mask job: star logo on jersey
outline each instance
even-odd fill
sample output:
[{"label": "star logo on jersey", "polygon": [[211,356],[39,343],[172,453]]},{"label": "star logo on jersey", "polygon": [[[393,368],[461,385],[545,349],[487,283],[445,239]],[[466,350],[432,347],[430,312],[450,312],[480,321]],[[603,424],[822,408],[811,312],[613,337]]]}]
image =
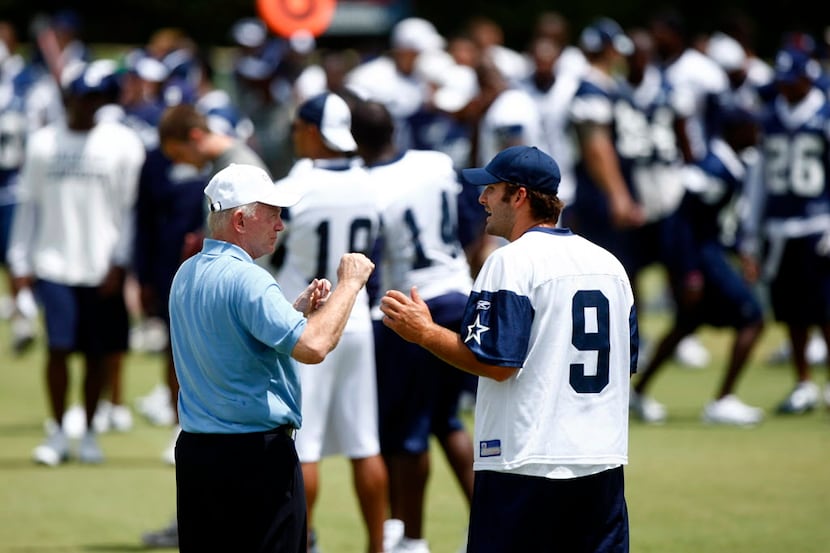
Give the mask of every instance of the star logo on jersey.
[{"label": "star logo on jersey", "polygon": [[487,332],[490,328],[480,323],[480,314],[477,314],[475,320],[473,324],[467,326],[468,334],[464,341],[466,343],[472,339],[476,341],[481,346],[481,335],[485,332]]}]

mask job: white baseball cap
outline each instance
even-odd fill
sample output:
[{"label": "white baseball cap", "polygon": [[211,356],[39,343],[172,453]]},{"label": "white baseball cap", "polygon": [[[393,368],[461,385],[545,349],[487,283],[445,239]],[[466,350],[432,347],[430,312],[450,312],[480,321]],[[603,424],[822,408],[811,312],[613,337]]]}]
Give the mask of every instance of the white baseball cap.
[{"label": "white baseball cap", "polygon": [[301,195],[293,190],[289,190],[284,187],[276,186],[266,171],[259,166],[233,163],[214,175],[208,183],[204,191],[209,203],[210,212],[220,211],[256,202],[281,207],[290,207],[299,201]]},{"label": "white baseball cap", "polygon": [[450,113],[457,112],[469,104],[480,92],[477,75],[474,69],[468,66],[457,64],[447,68],[439,81],[438,86],[433,96],[433,104],[440,110]]},{"label": "white baseball cap", "polygon": [[710,37],[706,52],[706,54],[718,63],[726,72],[739,70],[744,67],[746,60],[746,53],[738,41],[731,37],[723,33],[717,32]]},{"label": "white baseball cap", "polygon": [[390,40],[393,48],[411,50],[418,52],[423,52],[442,49],[446,46],[446,41],[438,32],[433,24],[429,21],[425,19],[416,17],[412,17],[401,20],[397,23],[392,30]]},{"label": "white baseball cap", "polygon": [[339,95],[329,92],[324,92],[306,100],[299,108],[297,112],[297,117],[317,127],[327,145],[338,152],[353,152],[358,148],[351,132],[351,113],[348,105]]}]

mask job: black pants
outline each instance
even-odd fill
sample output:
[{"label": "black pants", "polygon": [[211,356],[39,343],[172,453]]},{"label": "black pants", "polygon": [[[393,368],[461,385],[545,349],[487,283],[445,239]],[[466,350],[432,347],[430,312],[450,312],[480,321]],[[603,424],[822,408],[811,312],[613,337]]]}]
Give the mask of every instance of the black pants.
[{"label": "black pants", "polygon": [[181,431],[175,449],[179,547],[181,553],[305,553],[307,548],[307,527],[305,494],[301,469],[291,435],[282,427],[269,432],[244,434],[196,434]]}]

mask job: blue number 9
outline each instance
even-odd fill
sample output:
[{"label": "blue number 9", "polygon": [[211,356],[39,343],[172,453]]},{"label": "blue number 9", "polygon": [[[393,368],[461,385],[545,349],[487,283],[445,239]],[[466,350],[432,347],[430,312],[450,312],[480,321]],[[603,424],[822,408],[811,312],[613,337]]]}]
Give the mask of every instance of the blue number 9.
[{"label": "blue number 9", "polygon": [[[572,300],[572,318],[573,324],[572,343],[579,351],[597,351],[597,366],[595,375],[586,375],[584,363],[575,363],[570,365],[570,385],[577,393],[599,393],[609,384],[610,334],[609,335],[610,313],[608,300],[599,290],[577,291]],[[595,309],[596,319],[596,325],[589,333],[586,324],[586,311]]]}]

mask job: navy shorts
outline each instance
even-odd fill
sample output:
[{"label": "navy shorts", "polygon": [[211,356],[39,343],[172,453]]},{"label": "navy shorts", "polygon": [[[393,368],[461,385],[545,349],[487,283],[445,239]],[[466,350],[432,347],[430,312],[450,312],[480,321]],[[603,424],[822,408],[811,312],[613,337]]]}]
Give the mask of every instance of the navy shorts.
[{"label": "navy shorts", "polygon": [[292,437],[281,427],[268,432],[237,434],[201,434],[180,432],[175,448],[175,461],[179,547],[180,553],[229,552],[284,553],[307,553],[307,525],[305,493],[301,468]]},{"label": "navy shorts", "polygon": [[[705,244],[700,250],[701,266],[704,282],[703,296],[702,301],[690,309],[684,307],[678,301],[677,319],[692,329],[704,324],[716,327],[739,329],[763,321],[763,307],[749,283],[742,277],[729,259],[725,250],[720,244]],[[676,291],[681,288],[676,286]]]},{"label": "navy shorts", "polygon": [[35,293],[43,308],[47,336],[50,349],[84,353],[96,355],[127,351],[129,334],[129,318],[124,299],[124,295],[119,293],[106,297],[102,297],[98,287],[69,286],[39,279],[35,285]]},{"label": "navy shorts", "polygon": [[622,466],[593,475],[571,479],[550,479],[490,471],[476,471],[470,518],[467,553],[498,553],[531,551],[535,553],[627,553],[629,549],[629,523],[624,491],[624,476]]},{"label": "navy shorts", "polygon": [[6,265],[7,261],[7,251],[10,239],[11,229],[15,205],[11,204],[6,204],[4,205],[0,205],[0,265]]},{"label": "navy shorts", "polygon": [[[375,321],[375,341],[379,412],[379,434],[382,454],[418,454],[428,450],[430,434],[442,438],[450,433],[464,428],[459,416],[459,396],[467,386],[464,372],[446,363],[419,346],[402,339],[380,321]],[[434,321],[444,327],[458,332],[468,296],[459,292],[438,297],[427,302]]]},{"label": "navy shorts", "polygon": [[770,299],[775,319],[783,323],[806,326],[830,324],[830,257],[821,256],[816,253],[816,247],[820,237],[816,235],[788,240],[786,245],[776,274],[770,283]]}]

